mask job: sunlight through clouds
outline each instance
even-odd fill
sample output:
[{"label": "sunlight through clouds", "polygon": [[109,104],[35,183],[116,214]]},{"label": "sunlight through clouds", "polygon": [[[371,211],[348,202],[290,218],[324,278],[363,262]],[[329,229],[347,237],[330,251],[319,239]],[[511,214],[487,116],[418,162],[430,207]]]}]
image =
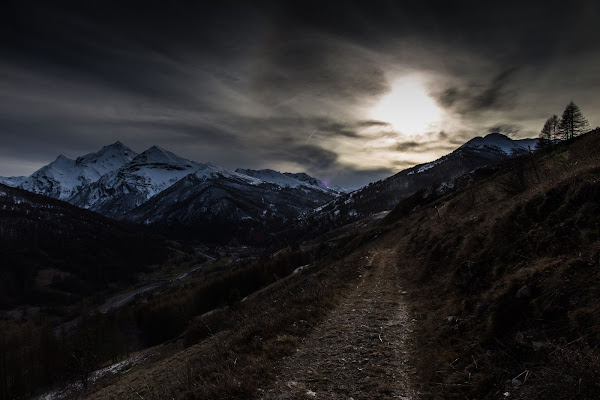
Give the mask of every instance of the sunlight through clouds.
[{"label": "sunlight through clouds", "polygon": [[386,94],[374,108],[370,110],[369,117],[378,120],[388,122],[394,130],[400,132],[405,135],[410,136],[440,129],[442,119],[444,112],[428,94],[423,80],[421,77],[413,75],[398,79],[392,83],[390,92]]}]

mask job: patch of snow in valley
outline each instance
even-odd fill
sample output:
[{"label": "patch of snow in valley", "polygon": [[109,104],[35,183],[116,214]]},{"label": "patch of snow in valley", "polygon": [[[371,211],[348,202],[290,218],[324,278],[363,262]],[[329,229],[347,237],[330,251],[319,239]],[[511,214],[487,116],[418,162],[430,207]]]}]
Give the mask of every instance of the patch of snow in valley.
[{"label": "patch of snow in valley", "polygon": [[300,272],[306,268],[310,266],[310,264],[306,264],[306,265],[301,266],[297,268],[293,271],[293,274],[296,274]]},{"label": "patch of snow in valley", "polygon": [[[94,371],[89,378],[89,382],[93,384],[97,382],[101,379],[109,375],[124,374],[130,371],[131,368],[144,362],[150,356],[147,352],[111,365],[107,367]],[[51,391],[40,396],[35,400],[57,400],[71,398],[75,395],[83,390],[82,382],[76,381],[65,386]]]}]

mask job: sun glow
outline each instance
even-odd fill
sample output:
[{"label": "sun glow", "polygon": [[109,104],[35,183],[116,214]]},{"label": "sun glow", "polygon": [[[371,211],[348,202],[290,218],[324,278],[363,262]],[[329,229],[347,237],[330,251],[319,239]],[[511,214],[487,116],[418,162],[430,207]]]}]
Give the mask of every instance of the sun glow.
[{"label": "sun glow", "polygon": [[378,104],[371,110],[370,117],[374,119],[389,123],[393,129],[407,135],[414,135],[424,133],[438,129],[443,115],[443,111],[428,94],[421,78],[412,76],[399,79],[392,84],[392,90],[382,98]]}]

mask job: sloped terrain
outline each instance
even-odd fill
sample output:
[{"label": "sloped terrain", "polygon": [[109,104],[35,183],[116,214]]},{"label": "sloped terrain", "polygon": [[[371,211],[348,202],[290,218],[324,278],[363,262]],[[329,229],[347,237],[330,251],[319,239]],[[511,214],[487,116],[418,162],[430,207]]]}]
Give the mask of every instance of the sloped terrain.
[{"label": "sloped terrain", "polygon": [[190,175],[127,214],[126,219],[133,222],[138,222],[152,225],[154,229],[180,237],[191,237],[210,242],[227,242],[234,238],[243,243],[261,244],[274,242],[271,233],[280,229],[301,213],[331,200],[335,195],[330,192],[309,187],[284,187],[262,181],[247,183],[243,175],[220,175],[213,177]]},{"label": "sloped terrain", "polygon": [[26,303],[51,305],[56,304],[71,304],[92,292],[99,292],[115,282],[125,282],[133,278],[133,274],[149,266],[165,261],[169,252],[165,239],[76,207],[64,202],[0,184],[0,307]]},{"label": "sloped terrain", "polygon": [[[326,244],[315,246],[308,244],[296,250],[288,249],[276,257],[294,262],[288,257],[296,252],[314,255],[315,262],[295,269],[293,273],[228,308],[194,318],[186,331],[178,340],[146,350],[130,359],[130,368],[122,373],[110,374],[89,388],[86,398],[132,398],[159,399],[163,398],[234,399],[265,398],[310,398],[317,392],[319,397],[329,398],[346,393],[365,398],[400,395],[412,398],[412,383],[406,378],[415,374],[408,360],[412,348],[409,336],[412,322],[402,297],[402,290],[393,251],[378,256],[375,231],[364,235],[340,232],[336,250]],[[381,374],[385,374],[390,380],[381,379]]]},{"label": "sloped terrain", "polygon": [[359,232],[356,223],[303,245],[315,257],[310,266],[228,310],[197,319],[179,345],[153,353],[157,361],[139,364],[131,371],[103,382],[90,392],[90,398],[329,398],[333,397],[376,398],[403,396],[410,398],[541,398],[580,399],[597,398],[600,393],[597,378],[600,369],[599,346],[600,244],[600,167],[599,163],[600,131],[537,153],[505,162],[497,170],[473,176],[460,188],[440,198],[423,193],[403,201],[382,221],[365,223]]},{"label": "sloped terrain", "polygon": [[385,220],[393,227],[393,235],[398,239],[397,260],[402,278],[415,289],[409,291],[412,310],[417,320],[415,335],[420,352],[413,355],[420,372],[421,390],[426,398],[534,398],[581,399],[597,398],[600,393],[598,383],[600,334],[598,298],[600,291],[600,132],[596,131],[540,153],[508,162],[496,173],[472,183],[468,188],[441,199],[412,204],[412,213],[396,212],[404,207],[402,203]]},{"label": "sloped terrain", "polygon": [[402,171],[386,179],[372,183],[365,187],[339,197],[327,204],[301,217],[298,224],[311,232],[324,232],[328,230],[372,215],[376,213],[394,208],[399,201],[412,195],[417,191],[430,188],[437,188],[442,192],[452,188],[455,184],[455,179],[465,174],[486,166],[492,166],[501,161],[535,149],[536,139],[513,140],[501,134],[493,133],[483,137],[475,137],[451,153],[432,162],[416,166]]},{"label": "sloped terrain", "polygon": [[103,176],[117,170],[132,160],[138,154],[119,142],[101,148],[97,153],[90,153],[73,160],[61,155],[56,160],[34,172],[31,176],[15,180],[8,180],[6,184],[17,184],[19,188],[58,199],[66,200],[75,195],[83,188],[98,181]]},{"label": "sloped terrain", "polygon": [[153,146],[119,168],[104,175],[92,184],[82,187],[79,191],[69,198],[69,202],[82,208],[90,209],[112,218],[119,217],[134,208],[143,203],[156,194],[169,187],[184,177],[201,169],[210,169],[209,173],[216,173],[216,169],[209,165],[196,163],[178,156],[157,146]]}]

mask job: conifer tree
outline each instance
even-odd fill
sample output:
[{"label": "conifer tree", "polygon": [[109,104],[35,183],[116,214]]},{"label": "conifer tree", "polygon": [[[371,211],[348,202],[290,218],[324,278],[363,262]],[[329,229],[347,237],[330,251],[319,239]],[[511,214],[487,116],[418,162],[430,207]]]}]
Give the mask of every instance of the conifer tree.
[{"label": "conifer tree", "polygon": [[540,136],[539,146],[542,147],[548,144],[553,142],[556,138],[557,131],[559,122],[557,114],[547,119],[540,133],[539,138]]},{"label": "conifer tree", "polygon": [[578,106],[572,101],[565,108],[558,126],[558,132],[562,137],[565,140],[571,139],[584,133],[588,130],[588,121],[586,120]]}]

